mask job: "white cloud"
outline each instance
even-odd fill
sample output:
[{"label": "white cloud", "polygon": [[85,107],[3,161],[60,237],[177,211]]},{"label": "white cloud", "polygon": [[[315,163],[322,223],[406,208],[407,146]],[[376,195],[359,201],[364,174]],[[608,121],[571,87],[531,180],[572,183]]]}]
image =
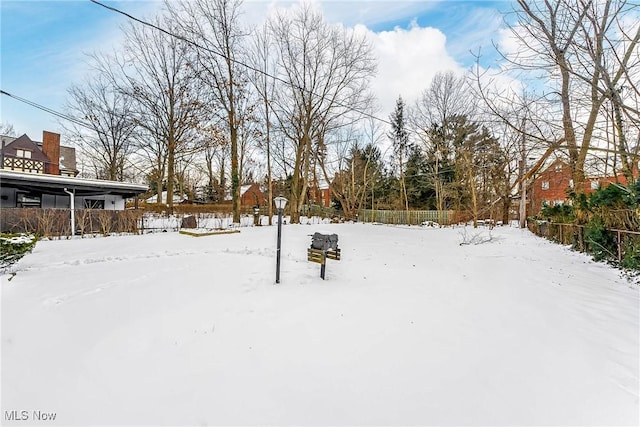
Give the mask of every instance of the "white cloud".
[{"label": "white cloud", "polygon": [[[378,63],[378,73],[373,82],[372,91],[377,97],[381,108],[380,117],[386,119],[394,108],[397,97],[401,95],[408,104],[412,103],[429,84],[436,73],[449,70],[462,75],[464,68],[456,59],[461,43],[451,44],[441,30],[431,27],[421,27],[415,23],[407,28],[398,27],[389,31],[376,32],[371,29],[381,22],[390,22],[421,14],[440,3],[435,1],[346,1],[310,0],[322,10],[328,22],[340,24],[366,34],[373,44]],[[42,54],[48,57],[47,63],[52,66],[36,85],[31,81],[21,85],[16,81],[12,88],[17,94],[62,111],[67,86],[78,80],[87,72],[84,53],[95,51],[107,51],[120,45],[121,37],[118,27],[127,21],[124,17],[104,10],[105,18],[97,22],[93,28],[94,32],[78,37],[75,42],[65,45],[48,43],[43,45]],[[287,8],[300,3],[296,0],[245,0],[243,21],[250,26],[260,25],[274,8]],[[17,130],[32,127],[39,132],[43,127],[52,130],[57,130],[56,119],[31,108],[18,105],[4,105],[11,111],[26,110],[11,116]],[[119,7],[135,16],[147,18],[156,14],[163,4],[157,1],[132,1],[117,3]],[[469,26],[464,26],[464,33],[469,33]],[[4,99],[5,104],[16,102]],[[34,87],[30,91],[28,85]]]},{"label": "white cloud", "polygon": [[445,34],[434,28],[422,28],[415,25],[408,29],[396,28],[392,31],[387,31],[376,33],[369,31],[368,37],[372,40],[378,60],[378,74],[373,84],[373,91],[377,95],[382,111],[386,118],[392,111],[398,96],[402,96],[407,104],[411,104],[418,98],[422,91],[428,87],[434,75],[439,72],[449,70],[459,73],[465,72],[447,51]]},{"label": "white cloud", "polygon": [[[344,26],[364,35],[371,41],[378,64],[378,72],[372,84],[372,90],[379,102],[381,109],[380,118],[386,119],[392,111],[400,94],[408,104],[412,103],[429,84],[436,73],[447,70],[463,73],[463,69],[448,52],[446,36],[439,29],[428,27],[421,27],[414,23],[408,28],[397,27],[390,31],[374,32],[370,27],[377,22],[388,21],[422,11],[432,6],[437,2],[386,2],[382,1],[364,2],[315,1],[310,2],[322,11],[327,22]],[[299,5],[298,1],[269,1],[254,0],[245,3],[244,21],[252,25],[260,25],[264,18],[277,9],[288,9]]]}]

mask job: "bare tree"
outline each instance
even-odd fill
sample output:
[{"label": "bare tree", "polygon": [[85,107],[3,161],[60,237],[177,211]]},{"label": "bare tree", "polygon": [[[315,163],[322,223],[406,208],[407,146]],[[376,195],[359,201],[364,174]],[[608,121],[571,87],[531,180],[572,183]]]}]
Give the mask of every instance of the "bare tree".
[{"label": "bare tree", "polygon": [[382,127],[382,123],[376,119],[371,115],[365,119],[365,124],[362,130],[362,138],[365,142],[362,152],[362,156],[366,159],[362,174],[363,184],[363,189],[359,206],[361,209],[365,207],[365,202],[370,196],[370,204],[372,211],[374,207],[377,185],[382,177],[383,161],[380,149],[381,144],[384,138],[384,133]]},{"label": "bare tree", "polygon": [[275,97],[274,91],[276,87],[274,77],[276,67],[271,54],[272,44],[268,26],[266,23],[254,33],[251,48],[250,62],[254,71],[251,75],[251,80],[262,101],[262,115],[264,127],[264,140],[261,145],[266,155],[267,188],[268,212],[268,223],[272,226],[273,210],[273,186],[271,145],[272,127],[271,118],[272,116],[270,103]]},{"label": "bare tree", "polygon": [[445,124],[455,116],[469,116],[473,113],[474,107],[473,97],[468,94],[468,82],[465,76],[457,76],[453,71],[437,72],[431,82],[428,88],[423,91],[412,109],[411,124],[419,131],[423,131],[430,128],[434,124]]},{"label": "bare tree", "polygon": [[280,124],[280,129],[291,143],[293,150],[293,175],[291,185],[291,222],[299,222],[300,210],[304,204],[309,184],[313,174],[312,166],[316,159],[327,181],[331,181],[324,166],[327,138],[331,131],[345,125],[354,118],[354,111],[364,111],[371,100],[368,93],[369,81],[375,71],[375,65],[371,45],[360,35],[353,31],[327,24],[320,13],[306,2],[289,13],[281,11],[271,19],[270,24],[278,57],[278,79],[283,83],[274,102],[274,111]]},{"label": "bare tree", "polygon": [[0,135],[9,136],[16,136],[16,135],[13,124],[6,122],[2,121],[4,122],[0,122]]},{"label": "bare tree", "polygon": [[467,123],[462,115],[459,123],[456,127],[459,133],[456,138],[456,162],[458,179],[462,184],[461,193],[468,196],[468,204],[472,216],[474,228],[476,228],[479,219],[489,216],[492,210],[493,202],[499,195],[498,190],[508,179],[505,173],[505,165],[508,160],[497,139],[492,136],[486,127],[481,127],[476,123]]},{"label": "bare tree", "polygon": [[215,125],[208,125],[202,132],[202,141],[199,145],[201,149],[200,154],[202,158],[199,165],[203,170],[206,180],[204,197],[207,202],[219,202],[224,200],[225,194],[225,158],[227,157],[229,145],[224,131]]},{"label": "bare tree", "polygon": [[133,119],[133,99],[118,91],[108,79],[103,74],[97,74],[81,84],[71,86],[68,90],[69,99],[66,106],[72,115],[82,119],[91,129],[81,127],[70,122],[63,125],[70,139],[79,144],[91,163],[97,178],[118,181],[123,181],[125,177],[125,169],[128,158],[135,152],[136,125]]},{"label": "bare tree", "polygon": [[[640,39],[640,27],[636,25],[635,29],[626,22],[626,16],[638,5],[620,1],[609,0],[604,2],[590,2],[586,7],[586,18],[581,27],[581,35],[584,42],[577,46],[589,61],[580,62],[580,69],[575,73],[578,78],[583,77],[582,69],[590,70],[593,66],[593,79],[585,82],[595,87],[598,97],[609,101],[611,109],[614,134],[618,139],[616,146],[622,165],[622,170],[629,183],[634,181],[633,165],[637,152],[637,147],[633,148],[628,144],[625,126],[625,116],[632,123],[638,119],[639,111],[630,103],[625,103],[625,96],[629,102],[634,99],[629,95],[639,95],[638,86],[634,83],[639,79],[640,53],[638,46]],[[603,102],[603,108],[607,107]]]},{"label": "bare tree", "polygon": [[239,23],[241,0],[190,0],[177,3],[166,2],[167,7],[184,32],[193,40],[197,40],[199,45],[205,48],[198,50],[198,62],[201,69],[199,76],[206,85],[214,102],[219,106],[224,117],[229,134],[231,161],[231,189],[233,208],[233,222],[240,222],[240,197],[241,169],[239,148],[239,131],[243,124],[246,112],[242,107],[249,107],[246,101],[248,84],[247,70],[243,62],[243,41],[246,35],[241,28]]},{"label": "bare tree", "polygon": [[355,145],[351,145],[348,154],[340,157],[343,164],[342,168],[335,176],[333,184],[336,190],[336,197],[341,206],[346,218],[354,218],[358,211],[364,208],[367,202],[373,204],[375,195],[376,183],[381,179],[381,154],[379,148],[370,143],[361,148],[357,143]]},{"label": "bare tree", "polygon": [[[157,171],[160,176],[157,185],[159,204],[161,200],[163,177],[166,163],[167,204],[172,210],[176,159],[181,153],[192,149],[191,145],[196,139],[196,130],[201,122],[206,109],[202,97],[202,91],[196,78],[197,70],[197,63],[192,47],[182,40],[150,28],[132,23],[124,29],[125,38],[124,51],[119,55],[114,55],[113,60],[117,65],[116,71],[103,67],[111,76],[120,91],[134,101],[132,108],[135,122],[144,130],[139,139],[142,147],[155,159]],[[178,31],[170,17],[158,17],[154,25],[176,32]]]},{"label": "bare tree", "polygon": [[[551,141],[541,159],[522,179],[527,179],[542,163],[546,157],[561,147],[566,147],[569,165],[571,169],[575,192],[581,193],[584,189],[586,159],[598,136],[598,126],[602,118],[603,106],[607,100],[614,100],[624,78],[629,75],[629,67],[636,58],[637,45],[640,34],[636,31],[629,37],[625,31],[626,41],[615,46],[605,44],[606,40],[616,39],[614,23],[626,22],[627,29],[634,24],[623,16],[632,12],[633,6],[622,0],[589,1],[583,0],[534,1],[517,0],[518,8],[514,11],[515,23],[510,26],[512,38],[519,48],[502,54],[510,66],[505,69],[520,72],[520,78],[526,73],[534,78],[540,94],[535,98],[550,107],[557,106],[557,115],[561,117],[559,129],[560,134],[554,136],[557,119],[545,120],[547,136],[540,139]],[[495,92],[490,94],[489,86],[483,83],[478,67],[477,82],[483,97],[492,112],[500,116],[515,130],[521,129],[521,118],[516,114],[504,115],[504,109],[498,104],[510,102],[513,106],[512,111],[525,107],[526,102],[513,102],[518,97],[511,97],[509,101]],[[528,132],[526,137],[532,141],[541,136]],[[534,117],[532,121],[539,130],[542,121]]]},{"label": "bare tree", "polygon": [[447,72],[440,72],[435,75],[428,88],[424,90],[411,110],[410,119],[411,126],[418,136],[425,150],[431,156],[431,161],[429,162],[436,199],[436,206],[438,210],[445,210],[445,174],[442,169],[451,159],[453,152],[450,142],[451,138],[443,133],[450,129],[449,123],[462,116],[467,117],[471,115],[473,110],[473,97],[469,94],[467,81],[464,76],[458,77],[452,71]]}]

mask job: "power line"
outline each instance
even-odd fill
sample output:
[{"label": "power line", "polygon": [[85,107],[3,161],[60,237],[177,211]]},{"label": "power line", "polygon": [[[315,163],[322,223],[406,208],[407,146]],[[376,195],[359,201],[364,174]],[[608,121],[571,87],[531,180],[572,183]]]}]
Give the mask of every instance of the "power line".
[{"label": "power line", "polygon": [[[185,42],[197,48],[211,53],[235,64],[240,65],[251,71],[261,74],[274,80],[294,87],[299,90],[304,91],[312,95],[322,98],[322,96],[315,93],[302,87],[293,85],[289,82],[279,77],[241,61],[227,56],[223,53],[217,51],[209,47],[203,46],[192,40],[186,37],[167,30],[154,24],[134,16],[117,8],[106,5],[97,0],[88,0],[91,2],[106,9],[124,16],[145,26],[152,28],[169,36]],[[390,121],[383,119],[365,111],[353,108],[336,100],[335,104],[369,118],[379,121],[388,125],[393,125]]]},{"label": "power line", "polygon": [[95,128],[79,119],[41,105],[34,102],[18,96],[12,94],[0,89],[0,94],[4,95],[41,110],[58,117],[63,119],[74,123],[80,126],[84,127],[93,131],[97,131]]}]

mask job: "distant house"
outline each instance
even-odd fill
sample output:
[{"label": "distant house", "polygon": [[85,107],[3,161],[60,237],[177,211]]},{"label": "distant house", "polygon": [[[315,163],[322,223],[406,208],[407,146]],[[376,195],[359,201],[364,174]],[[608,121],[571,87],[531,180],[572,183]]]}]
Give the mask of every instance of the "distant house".
[{"label": "distant house", "polygon": [[267,203],[265,194],[257,183],[250,184],[241,186],[240,191],[240,205],[244,207],[257,206],[265,206]]},{"label": "distant house", "polygon": [[[567,193],[574,188],[574,184],[570,168],[567,162],[560,159],[556,159],[539,174],[535,179],[530,192],[531,213],[535,215],[539,213],[545,204],[551,206],[568,203]],[[592,193],[599,188],[604,187],[612,183],[617,183],[626,184],[627,180],[621,173],[616,176],[594,177],[587,177],[583,184],[583,191],[586,195]],[[638,177],[638,169],[636,164],[634,170],[634,175]]]},{"label": "distant house", "polygon": [[1,136],[2,148],[0,152],[2,157],[1,163],[2,169],[22,172],[69,176],[75,177],[78,173],[76,166],[76,157],[74,148],[60,145],[60,135],[51,132],[43,131],[43,142],[32,141],[26,134],[18,137]]},{"label": "distant house", "polygon": [[308,198],[309,204],[314,205],[318,205],[324,207],[331,207],[331,193],[329,184],[324,180],[320,180],[319,182],[315,182],[310,185],[308,191]]},{"label": "distant house", "polygon": [[148,189],[147,185],[100,180],[89,180],[77,178],[75,148],[60,146],[60,135],[51,132],[43,131],[43,142],[34,142],[26,134],[17,138],[4,136],[0,137],[2,144],[0,154],[0,208],[22,208],[26,207],[47,208],[60,208],[120,210],[125,209],[125,199],[136,197]]}]

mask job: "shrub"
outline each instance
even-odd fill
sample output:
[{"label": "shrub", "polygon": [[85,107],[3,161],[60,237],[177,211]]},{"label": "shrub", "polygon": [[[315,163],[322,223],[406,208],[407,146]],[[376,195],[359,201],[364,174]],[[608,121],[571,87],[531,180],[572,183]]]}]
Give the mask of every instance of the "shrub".
[{"label": "shrub", "polygon": [[624,256],[621,261],[621,266],[626,269],[640,271],[640,243],[637,240],[629,242],[624,248]]},{"label": "shrub", "polygon": [[593,256],[596,261],[611,259],[615,256],[616,250],[616,245],[613,234],[607,231],[601,217],[595,217],[585,226],[585,241],[588,245],[589,251]]},{"label": "shrub", "polygon": [[542,216],[554,222],[561,223],[567,223],[572,222],[575,218],[575,211],[572,205],[566,204],[559,204],[552,206],[545,204],[544,203],[541,213]]},{"label": "shrub", "polygon": [[590,207],[625,208],[629,207],[631,200],[629,197],[631,190],[615,184],[611,184],[607,186],[599,189],[594,192],[589,199],[589,203]]},{"label": "shrub", "polygon": [[37,239],[34,235],[26,234],[0,234],[0,270],[5,270],[15,263],[25,255],[31,252],[35,246]]}]

